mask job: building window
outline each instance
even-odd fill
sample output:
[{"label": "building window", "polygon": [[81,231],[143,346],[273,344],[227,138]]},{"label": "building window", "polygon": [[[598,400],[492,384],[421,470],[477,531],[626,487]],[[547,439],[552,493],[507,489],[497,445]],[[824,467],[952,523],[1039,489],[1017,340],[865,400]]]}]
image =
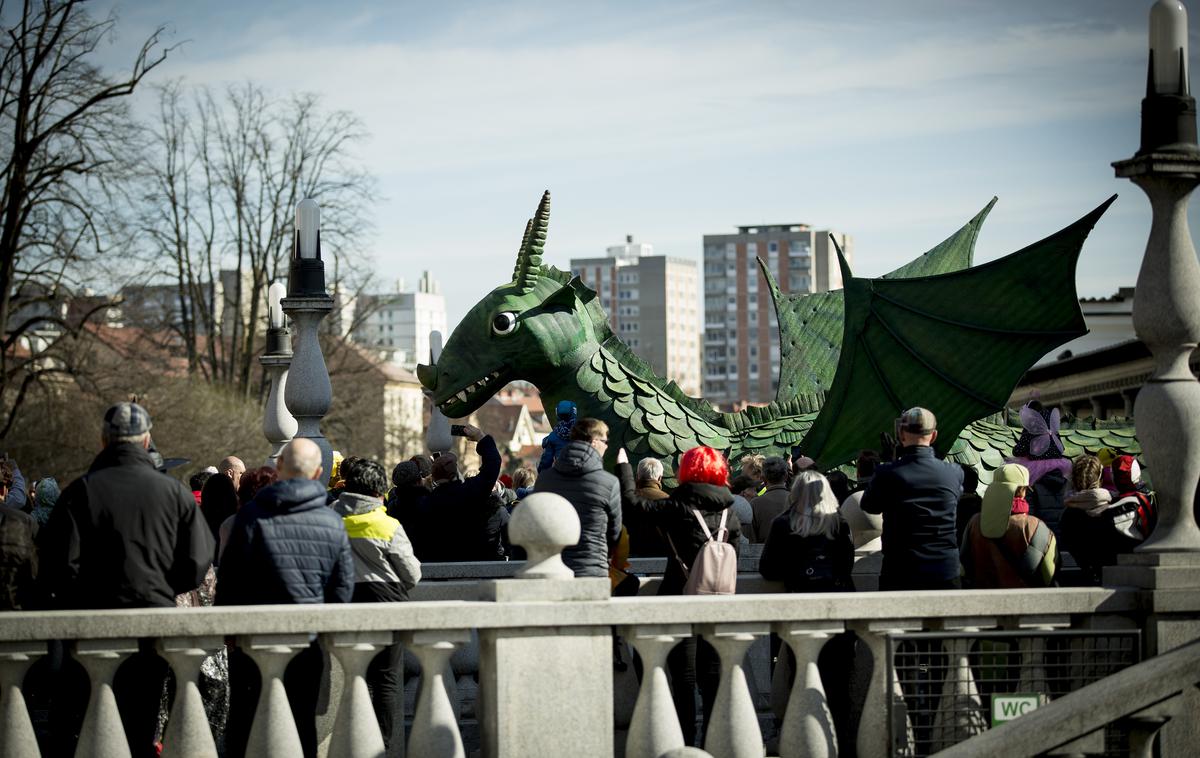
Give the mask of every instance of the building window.
[{"label": "building window", "polygon": [[778,242],[774,241],[768,242],[768,253],[778,253]]}]

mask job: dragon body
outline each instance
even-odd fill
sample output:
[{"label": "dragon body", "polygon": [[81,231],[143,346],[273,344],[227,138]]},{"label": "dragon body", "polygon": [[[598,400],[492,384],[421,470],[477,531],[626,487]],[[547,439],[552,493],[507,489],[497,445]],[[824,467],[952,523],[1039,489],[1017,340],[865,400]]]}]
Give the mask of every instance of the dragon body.
[{"label": "dragon body", "polygon": [[[986,484],[1021,432],[1003,412],[1004,404],[1025,370],[1049,350],[1085,331],[1074,288],[1074,265],[1084,238],[1108,203],[1067,229],[1001,261],[971,269],[975,238],[995,199],[957,233],[913,262],[877,280],[856,279],[842,259],[845,291],[796,296],[781,291],[766,267],[759,262],[775,301],[780,330],[781,378],[776,401],[734,413],[721,412],[656,374],[609,328],[609,321],[594,292],[575,277],[542,262],[551,205],[548,191],[525,229],[511,281],[496,288],[470,310],[448,340],[436,365],[418,367],[419,378],[446,417],[465,418],[511,380],[525,380],[537,386],[548,409],[565,399],[576,402],[580,416],[598,418],[609,424],[609,460],[622,445],[634,460],[653,456],[668,464],[667,485],[678,456],[699,444],[714,447],[733,460],[746,453],[784,454],[797,446],[825,466],[842,465],[860,448],[872,447],[903,408],[920,404],[935,409],[940,421],[942,453],[978,467]],[[1138,453],[1132,429],[1124,424],[1064,428],[1061,434],[1068,455],[1110,447]],[[921,302],[953,293],[986,310],[971,317],[944,306],[930,310]],[[1007,298],[1031,301],[1022,320],[1002,306]],[[1040,270],[1052,270],[1041,282],[1021,280],[1022,271],[1036,261]]]}]

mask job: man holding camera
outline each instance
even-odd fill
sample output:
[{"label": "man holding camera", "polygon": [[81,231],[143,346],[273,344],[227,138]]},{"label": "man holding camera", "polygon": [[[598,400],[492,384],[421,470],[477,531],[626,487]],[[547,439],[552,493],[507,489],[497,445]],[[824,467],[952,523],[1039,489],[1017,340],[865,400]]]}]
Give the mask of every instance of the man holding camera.
[{"label": "man holding camera", "polygon": [[421,562],[495,560],[498,556],[484,554],[480,546],[487,543],[488,523],[494,509],[490,495],[501,471],[501,457],[493,438],[472,425],[454,425],[452,432],[476,443],[476,451],[481,460],[479,474],[463,480],[458,469],[457,456],[449,452],[443,453],[432,463],[433,490],[417,504],[417,518],[420,527],[415,531],[414,548]]},{"label": "man holding camera", "polygon": [[957,503],[962,492],[963,474],[960,466],[936,458],[932,445],[937,439],[936,419],[932,411],[915,406],[904,412],[897,422],[898,440],[901,446],[896,461],[879,466],[859,505],[864,512],[883,515],[882,547],[883,562],[879,590],[957,589],[961,587],[955,520]]}]

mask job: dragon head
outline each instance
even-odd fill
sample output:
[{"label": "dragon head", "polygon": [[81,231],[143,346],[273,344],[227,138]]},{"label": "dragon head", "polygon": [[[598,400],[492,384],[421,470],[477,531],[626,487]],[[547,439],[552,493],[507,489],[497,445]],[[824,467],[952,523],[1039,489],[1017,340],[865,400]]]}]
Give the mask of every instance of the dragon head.
[{"label": "dragon head", "polygon": [[449,418],[463,418],[484,404],[493,394],[512,380],[527,380],[542,388],[560,372],[572,370],[588,354],[587,345],[598,345],[609,334],[606,317],[593,292],[578,279],[541,262],[549,220],[550,192],[546,191],[533,218],[528,221],[518,254],[512,281],[497,287],[467,313],[449,338],[435,366],[418,365],[417,375],[439,409]]}]

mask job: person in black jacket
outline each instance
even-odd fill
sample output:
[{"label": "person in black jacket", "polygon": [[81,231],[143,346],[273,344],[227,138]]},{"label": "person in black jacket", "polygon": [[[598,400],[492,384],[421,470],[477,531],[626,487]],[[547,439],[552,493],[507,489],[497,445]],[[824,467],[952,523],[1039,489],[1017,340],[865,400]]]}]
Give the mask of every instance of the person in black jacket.
[{"label": "person in black jacket", "polygon": [[[87,473],[65,488],[40,535],[40,591],[48,607],[70,609],[175,607],[175,597],[201,585],[214,556],[214,541],[190,491],[180,482],[159,472],[149,454],[151,418],[142,405],[122,402],[106,410],[101,435],[104,446]],[[113,686],[133,756],[154,756],[159,700],[168,666],[154,653],[152,641],[146,641],[118,672]]]},{"label": "person in black jacket", "polygon": [[443,453],[434,461],[432,469],[434,489],[417,503],[412,531],[404,518],[397,517],[409,532],[417,558],[422,562],[445,562],[503,560],[503,553],[496,554],[500,541],[499,525],[493,525],[496,505],[491,498],[492,490],[500,475],[501,458],[493,438],[472,425],[463,425],[463,437],[476,442],[476,450],[481,460],[479,474],[464,480],[460,476],[454,453]]},{"label": "person in black jacket", "polygon": [[837,500],[826,477],[812,470],[798,472],[790,493],[788,510],[773,520],[760,559],[760,573],[767,579],[783,582],[788,592],[853,591],[852,573],[854,553],[849,527],[839,513]]},{"label": "person in black jacket", "polygon": [[[687,580],[686,575],[707,539],[696,518],[697,512],[715,537],[724,513],[728,542],[737,547],[741,531],[741,525],[733,509],[734,497],[728,486],[728,466],[722,455],[712,448],[698,447],[685,452],[680,460],[677,478],[680,484],[667,499],[650,500],[639,495],[626,451],[621,448],[617,457],[623,508],[632,513],[636,512],[638,520],[663,531],[667,537],[669,555],[658,595],[681,595]],[[719,681],[719,656],[707,642],[691,637],[676,647],[668,657],[675,705],[687,745],[695,745],[695,687],[699,685],[703,707],[702,735],[709,721]]]},{"label": "person in black jacket", "polygon": [[609,552],[619,539],[622,525],[621,492],[617,478],[603,470],[603,455],[608,445],[608,427],[604,422],[590,418],[578,419],[571,429],[569,443],[559,450],[552,466],[539,474],[536,491],[555,493],[567,499],[578,513],[581,525],[580,542],[563,550],[563,561],[578,576],[609,577]]},{"label": "person in black jacket", "polygon": [[[34,583],[37,573],[37,551],[35,541],[38,525],[33,516],[5,505],[0,505],[0,610],[19,610],[32,607],[34,599]],[[13,481],[15,468],[11,461],[0,459],[0,501],[7,497]]]},{"label": "person in black jacket", "polygon": [[[319,480],[322,471],[320,448],[308,438],[295,438],[282,449],[278,462],[280,481],[266,487],[238,511],[219,568],[215,605],[298,604],[350,601],[354,592],[355,568],[349,539],[340,517],[326,505],[326,490]],[[316,642],[296,655],[285,670],[284,682],[305,757],[317,755],[315,719],[324,658]],[[255,665],[241,650],[230,650],[230,713],[226,736],[227,755],[242,756],[261,686]]]},{"label": "person in black jacket", "polygon": [[963,472],[957,465],[936,459],[932,445],[937,439],[936,417],[925,408],[915,407],[906,411],[899,420],[900,456],[896,461],[879,466],[860,503],[863,512],[884,515],[882,538],[883,563],[879,583],[880,590],[956,589],[961,587],[958,545],[956,541],[956,506],[962,492]]}]

